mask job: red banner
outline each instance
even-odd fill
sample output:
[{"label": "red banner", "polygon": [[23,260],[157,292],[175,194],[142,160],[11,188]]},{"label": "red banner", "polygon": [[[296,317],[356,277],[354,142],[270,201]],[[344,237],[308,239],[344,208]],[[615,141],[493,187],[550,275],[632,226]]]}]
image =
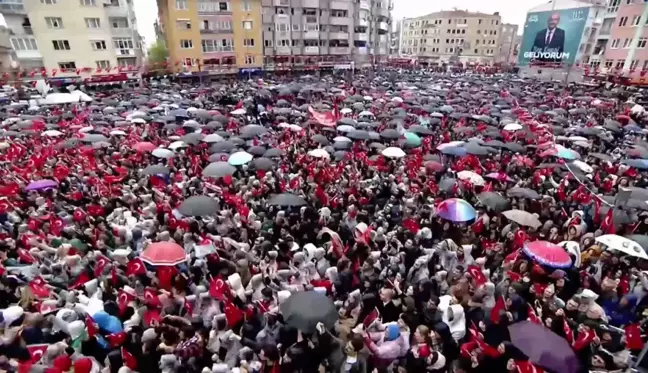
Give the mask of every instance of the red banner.
[{"label": "red banner", "polygon": [[311,107],[309,105],[309,112],[312,116],[314,120],[318,122],[321,125],[327,127],[335,127],[336,125],[336,121],[335,116],[332,111],[330,112],[322,113],[318,112]]}]

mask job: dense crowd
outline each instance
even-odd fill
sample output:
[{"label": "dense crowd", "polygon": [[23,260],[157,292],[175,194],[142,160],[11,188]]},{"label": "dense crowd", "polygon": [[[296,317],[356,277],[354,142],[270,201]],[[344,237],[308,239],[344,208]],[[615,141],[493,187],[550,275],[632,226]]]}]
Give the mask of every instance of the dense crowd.
[{"label": "dense crowd", "polygon": [[648,149],[643,108],[635,103],[642,94],[619,88],[601,88],[517,79],[513,76],[407,74],[354,75],[351,81],[332,76],[248,80],[205,86],[169,83],[95,93],[92,102],[36,106],[33,102],[15,101],[1,108],[0,157],[0,326],[0,368],[6,371],[59,373],[206,372],[539,372],[566,373],[623,371],[644,346],[648,304],[648,203]]}]

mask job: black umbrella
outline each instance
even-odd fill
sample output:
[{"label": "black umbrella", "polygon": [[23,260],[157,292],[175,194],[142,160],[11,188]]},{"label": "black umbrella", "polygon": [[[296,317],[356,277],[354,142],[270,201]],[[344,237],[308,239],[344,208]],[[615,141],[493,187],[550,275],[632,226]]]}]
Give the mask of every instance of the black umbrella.
[{"label": "black umbrella", "polygon": [[256,170],[268,171],[274,168],[274,163],[271,159],[262,157],[261,158],[257,158],[253,160],[250,164],[251,167]]},{"label": "black umbrella", "polygon": [[408,132],[410,132],[421,135],[431,135],[435,133],[431,130],[429,128],[418,125],[414,125],[408,128]]},{"label": "black umbrella", "polygon": [[535,191],[531,189],[527,188],[513,187],[515,188],[508,189],[507,194],[512,197],[519,197],[533,199],[535,200],[540,199],[541,196]]},{"label": "black umbrella", "polygon": [[526,148],[524,146],[517,143],[511,142],[506,142],[503,147],[513,152],[517,152],[519,153],[524,152]]},{"label": "black umbrella", "polygon": [[266,149],[265,147],[261,146],[252,146],[247,149],[247,152],[253,155],[257,156],[261,156],[265,153]]},{"label": "black umbrella", "polygon": [[229,176],[233,175],[236,171],[236,167],[235,167],[224,161],[219,161],[208,164],[208,166],[203,169],[202,174],[203,176],[208,177],[221,178],[219,177]]},{"label": "black umbrella", "polygon": [[278,148],[270,148],[264,152],[263,157],[270,158],[281,157],[282,155],[282,150]]},{"label": "black umbrella", "polygon": [[166,175],[170,173],[170,171],[166,166],[158,164],[154,165],[151,165],[147,167],[143,170],[143,173],[149,175]]},{"label": "black umbrella", "polygon": [[233,149],[234,149],[235,145],[233,142],[229,141],[222,141],[224,142],[220,142],[213,144],[210,148],[210,152],[214,153],[219,152],[229,152]]},{"label": "black umbrella", "polygon": [[634,234],[633,235],[629,235],[625,236],[627,238],[632,240],[636,242],[648,253],[648,235],[644,235]]},{"label": "black umbrella", "polygon": [[332,328],[338,320],[338,313],[336,308],[331,299],[326,296],[315,291],[302,291],[292,293],[280,306],[279,308],[284,321],[287,325],[307,333],[315,333],[317,324],[321,322],[328,329]]},{"label": "black umbrella", "polygon": [[592,153],[587,154],[587,156],[591,157],[605,161],[612,161],[613,159],[612,157],[606,154],[594,152]]},{"label": "black umbrella", "polygon": [[347,137],[351,139],[358,140],[366,140],[370,139],[370,135],[367,131],[361,130],[354,130],[347,133],[346,136]]},{"label": "black umbrella", "polygon": [[380,134],[381,137],[388,139],[396,139],[400,137],[400,133],[397,130],[393,129],[384,129]]},{"label": "black umbrella", "polygon": [[450,191],[457,183],[457,180],[453,178],[445,178],[441,180],[440,181],[438,185],[438,186],[441,191],[446,192]]},{"label": "black umbrella", "polygon": [[329,144],[329,140],[323,135],[319,134],[315,134],[311,139],[315,142],[323,146],[325,146]]},{"label": "black umbrella", "polygon": [[272,196],[268,202],[270,205],[287,206],[303,206],[307,204],[303,197],[288,193],[282,193]]},{"label": "black umbrella", "polygon": [[218,202],[214,199],[208,196],[204,195],[198,196],[193,196],[189,198],[182,202],[178,210],[182,215],[187,216],[207,216],[216,214],[219,210],[219,206]]},{"label": "black umbrella", "polygon": [[264,127],[259,125],[248,125],[241,128],[240,137],[246,138],[250,138],[254,137],[259,136],[268,132],[267,128]]},{"label": "black umbrella", "polygon": [[509,201],[501,195],[497,193],[493,192],[483,192],[477,196],[479,200],[483,205],[488,207],[498,212],[504,211],[509,209],[510,207]]}]

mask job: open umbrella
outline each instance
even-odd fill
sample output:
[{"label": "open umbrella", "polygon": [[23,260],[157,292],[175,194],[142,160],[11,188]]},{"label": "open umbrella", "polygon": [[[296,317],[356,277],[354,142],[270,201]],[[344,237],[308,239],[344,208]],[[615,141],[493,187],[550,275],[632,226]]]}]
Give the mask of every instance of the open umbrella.
[{"label": "open umbrella", "polygon": [[629,238],[624,237],[614,234],[607,234],[595,238],[595,241],[605,245],[608,249],[613,250],[619,251],[628,255],[638,257],[644,259],[648,259],[648,254],[643,250],[641,245]]},{"label": "open umbrella", "polygon": [[503,214],[506,218],[521,225],[536,228],[540,227],[542,224],[539,220],[537,216],[528,212],[521,210],[516,210],[512,210],[504,211]]},{"label": "open umbrella", "polygon": [[506,210],[510,208],[510,204],[508,200],[501,195],[497,193],[493,192],[484,192],[477,195],[478,199],[483,205],[488,207],[498,212]]},{"label": "open umbrella", "polygon": [[210,197],[205,195],[201,195],[197,196],[193,196],[183,201],[179,206],[178,210],[182,215],[187,216],[206,216],[213,215],[219,211],[219,205],[217,201]]},{"label": "open umbrella", "polygon": [[143,173],[149,175],[167,175],[171,172],[170,171],[166,166],[158,164],[154,165],[151,165],[147,167],[143,170]]},{"label": "open umbrella", "polygon": [[[240,151],[231,155],[228,160],[228,163],[233,166],[240,166],[245,164],[249,162],[253,159],[253,155],[248,153],[244,151]],[[215,145],[221,144],[223,143],[218,143]]]},{"label": "open umbrella", "polygon": [[219,162],[215,162],[211,163],[203,169],[202,174],[203,176],[208,177],[221,178],[219,177],[229,176],[233,175],[236,171],[236,167],[233,166],[226,162],[221,161]]},{"label": "open umbrella", "polygon": [[305,200],[301,197],[293,194],[287,193],[283,193],[272,196],[268,203],[271,205],[286,206],[303,206],[307,204]]},{"label": "open umbrella", "polygon": [[525,320],[513,324],[508,327],[512,344],[528,357],[530,361],[538,366],[549,370],[555,373],[578,373],[580,368],[580,363],[572,348],[566,339],[556,334],[544,325]]},{"label": "open umbrella", "polygon": [[154,144],[150,142],[137,142],[133,147],[133,149],[140,153],[147,152],[151,152],[157,148],[158,147]]},{"label": "open umbrella", "polygon": [[396,147],[390,147],[383,149],[381,152],[382,155],[389,158],[402,158],[405,156],[405,152],[401,149]]},{"label": "open umbrella", "polygon": [[468,181],[474,185],[479,186],[483,186],[484,184],[484,179],[478,174],[472,171],[466,170],[462,171],[460,171],[457,175],[457,176],[460,180],[464,180]]},{"label": "open umbrella", "polygon": [[445,219],[455,222],[463,222],[475,219],[476,215],[475,209],[466,201],[462,199],[454,198],[442,201],[437,207],[436,212],[437,215]]},{"label": "open umbrella", "polygon": [[523,251],[534,260],[543,265],[553,268],[567,268],[571,267],[572,263],[571,257],[570,257],[568,252],[561,246],[545,241],[526,242],[523,247]]},{"label": "open umbrella", "polygon": [[328,159],[330,158],[330,154],[324,149],[314,149],[310,151],[309,150],[308,155],[315,158],[319,158]]},{"label": "open umbrella", "polygon": [[286,324],[306,333],[312,333],[316,331],[316,325],[320,322],[324,324],[327,329],[333,327],[338,319],[338,312],[331,299],[326,296],[315,291],[302,291],[292,293],[282,304],[281,302],[279,309]]},{"label": "open umbrella", "polygon": [[56,181],[47,179],[41,179],[43,180],[34,181],[29,184],[25,187],[25,191],[34,191],[52,189],[57,187],[58,185]]},{"label": "open umbrella", "polygon": [[515,187],[507,190],[507,194],[512,197],[519,197],[533,199],[539,199],[541,196],[537,192],[533,190],[528,188]]},{"label": "open umbrella", "polygon": [[186,261],[186,254],[183,248],[178,244],[171,242],[156,242],[147,246],[140,256],[141,260],[151,265],[158,266],[174,266]]}]

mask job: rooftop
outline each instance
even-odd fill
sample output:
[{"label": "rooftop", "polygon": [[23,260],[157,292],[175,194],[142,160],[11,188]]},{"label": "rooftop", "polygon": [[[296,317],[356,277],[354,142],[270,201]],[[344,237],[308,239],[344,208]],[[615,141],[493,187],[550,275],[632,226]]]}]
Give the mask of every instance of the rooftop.
[{"label": "rooftop", "polygon": [[411,20],[433,18],[440,18],[459,17],[472,18],[476,17],[491,18],[501,18],[499,12],[494,12],[493,14],[478,12],[473,12],[466,10],[455,9],[451,10],[445,10],[437,12],[429,13],[429,14],[417,17],[408,18],[405,20]]}]

